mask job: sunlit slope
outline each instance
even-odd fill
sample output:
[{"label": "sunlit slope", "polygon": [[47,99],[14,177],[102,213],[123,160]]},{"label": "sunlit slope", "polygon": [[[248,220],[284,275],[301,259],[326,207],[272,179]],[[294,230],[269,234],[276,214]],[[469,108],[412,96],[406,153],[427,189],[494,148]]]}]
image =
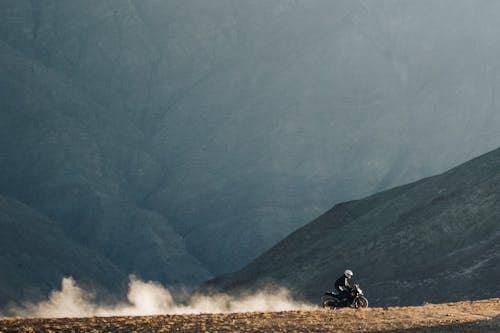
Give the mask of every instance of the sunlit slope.
[{"label": "sunlit slope", "polygon": [[242,270],[213,280],[211,285],[224,290],[252,288],[257,285],[273,282],[290,288],[298,294],[312,301],[317,301],[324,290],[333,288],[333,282],[347,268],[352,269],[372,304],[419,304],[424,301],[434,301],[470,299],[499,296],[498,282],[500,278],[500,149],[466,163],[443,174],[380,193],[361,200],[343,203],[338,205],[284,240]]},{"label": "sunlit slope", "polygon": [[440,304],[431,304],[415,307],[374,308],[362,310],[343,309],[338,311],[326,310],[303,310],[280,312],[261,312],[222,314],[179,315],[170,316],[87,318],[41,319],[12,319],[0,320],[0,331],[35,331],[41,329],[59,331],[80,329],[86,331],[114,331],[197,332],[369,332],[425,332],[442,333],[446,332],[465,333],[494,333],[500,330],[500,298],[480,301]]}]

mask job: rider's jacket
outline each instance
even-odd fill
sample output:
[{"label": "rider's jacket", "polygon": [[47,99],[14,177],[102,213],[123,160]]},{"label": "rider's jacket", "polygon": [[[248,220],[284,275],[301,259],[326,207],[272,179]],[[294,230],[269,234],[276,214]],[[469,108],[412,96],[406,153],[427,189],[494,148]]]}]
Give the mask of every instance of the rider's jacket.
[{"label": "rider's jacket", "polygon": [[350,288],[349,281],[348,281],[349,279],[344,275],[343,275],[335,281],[335,289],[340,292],[345,291],[345,290]]}]

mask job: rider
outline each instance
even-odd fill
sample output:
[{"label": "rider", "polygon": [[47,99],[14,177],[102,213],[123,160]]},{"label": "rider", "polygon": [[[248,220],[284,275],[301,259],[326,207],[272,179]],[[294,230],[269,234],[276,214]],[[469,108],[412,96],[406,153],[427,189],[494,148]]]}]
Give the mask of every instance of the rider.
[{"label": "rider", "polygon": [[351,270],[347,269],[346,271],[345,269],[344,275],[339,278],[335,281],[335,288],[344,299],[350,298],[349,297],[351,289],[351,288],[349,284],[349,279],[351,279],[353,275],[353,273]]}]

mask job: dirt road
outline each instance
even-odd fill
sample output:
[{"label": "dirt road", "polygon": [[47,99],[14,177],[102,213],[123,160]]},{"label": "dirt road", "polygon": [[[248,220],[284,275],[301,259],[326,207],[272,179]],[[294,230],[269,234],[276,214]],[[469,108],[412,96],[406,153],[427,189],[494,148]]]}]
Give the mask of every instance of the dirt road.
[{"label": "dirt road", "polygon": [[139,317],[104,317],[48,319],[0,319],[0,332],[342,332],[346,333],[353,332],[439,332],[496,333],[500,332],[500,298],[480,301],[439,304],[430,304],[414,307],[373,308],[361,310],[345,309],[335,311],[324,309],[303,311],[235,313],[231,314],[166,315]]}]

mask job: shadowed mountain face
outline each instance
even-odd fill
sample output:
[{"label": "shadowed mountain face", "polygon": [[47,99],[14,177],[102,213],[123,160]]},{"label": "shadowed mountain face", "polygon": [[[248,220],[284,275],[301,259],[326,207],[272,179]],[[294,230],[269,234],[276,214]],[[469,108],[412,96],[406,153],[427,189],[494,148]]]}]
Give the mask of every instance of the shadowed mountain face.
[{"label": "shadowed mountain face", "polygon": [[76,244],[64,234],[59,225],[25,205],[0,195],[0,225],[2,232],[2,240],[0,244],[0,265],[1,269],[0,280],[0,304],[4,305],[7,301],[36,300],[46,296],[47,292],[58,287],[61,279],[66,276],[79,276],[84,285],[91,286],[95,291],[106,292],[123,293],[126,289],[122,282],[126,278],[126,274],[110,261],[97,252]]},{"label": "shadowed mountain face", "polygon": [[343,274],[345,268],[350,268],[372,302],[379,305],[398,304],[417,304],[421,302],[496,297],[500,295],[498,284],[500,275],[500,148],[440,175],[376,194],[361,200],[339,204],[309,224],[298,230],[240,271],[214,280],[210,284],[225,290],[254,287],[272,281],[291,288],[298,294],[316,303],[324,290],[332,290],[335,279]]},{"label": "shadowed mountain face", "polygon": [[216,274],[238,269],[287,235],[337,202],[375,193],[379,190],[436,173],[496,147],[500,139],[498,106],[500,49],[498,17],[500,5],[494,2],[444,1],[421,1],[412,3],[345,1],[132,1],[41,1],[5,0],[0,3],[0,193],[24,203],[57,223],[67,238],[102,255],[126,273],[171,284],[196,284]]}]

